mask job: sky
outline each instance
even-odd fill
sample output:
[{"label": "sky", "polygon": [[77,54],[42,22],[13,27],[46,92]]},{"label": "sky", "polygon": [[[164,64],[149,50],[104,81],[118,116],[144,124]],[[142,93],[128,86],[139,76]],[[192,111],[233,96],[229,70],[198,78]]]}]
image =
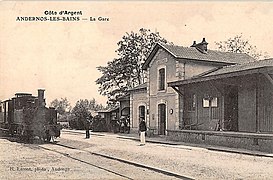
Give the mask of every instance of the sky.
[{"label": "sky", "polygon": [[[201,42],[202,38],[206,38],[209,49],[216,49],[215,42],[223,41],[240,33],[261,51],[266,52],[273,58],[273,2],[261,1],[237,2],[225,1],[221,2],[215,1],[210,2],[202,1],[168,1],[113,1],[77,1],[55,2],[48,1],[40,2],[27,1],[23,2],[15,1],[0,1],[0,100],[5,100],[13,97],[16,92],[27,92],[36,95],[39,88],[45,89],[45,96],[47,105],[53,100],[66,97],[73,106],[78,99],[96,99],[98,103],[106,104],[107,98],[99,95],[98,86],[95,82],[102,74],[95,68],[105,65],[116,57],[117,42],[128,32],[137,32],[140,28],[144,28],[159,32],[162,37],[175,44],[188,47],[195,41]],[[81,20],[76,22],[36,21],[16,21],[16,17],[53,17],[62,15],[44,15],[45,10],[53,12],[67,11],[81,11],[83,15],[77,15]],[[109,21],[90,21],[90,17],[96,18],[103,17],[109,18]]]}]

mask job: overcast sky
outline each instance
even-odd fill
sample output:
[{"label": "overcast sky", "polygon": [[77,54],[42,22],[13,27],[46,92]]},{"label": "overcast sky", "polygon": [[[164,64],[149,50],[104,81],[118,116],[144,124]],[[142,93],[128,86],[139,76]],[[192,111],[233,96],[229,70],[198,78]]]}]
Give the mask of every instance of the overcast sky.
[{"label": "overcast sky", "polygon": [[[137,31],[141,28],[147,28],[153,31],[157,30],[163,37],[177,45],[190,46],[195,39],[199,43],[205,36],[209,49],[215,49],[214,41],[221,41],[242,33],[244,37],[248,38],[251,44],[256,45],[259,50],[268,52],[269,56],[273,58],[273,2],[267,2],[184,2],[180,1],[166,2],[162,1],[152,2],[137,1],[129,2],[122,1],[110,2],[88,2],[84,1],[74,2],[69,1],[65,2],[15,2],[11,1],[7,2],[0,2],[0,71],[0,100],[7,99],[14,96],[15,92],[29,92],[37,96],[37,88],[44,88],[47,104],[56,98],[67,97],[72,105],[79,99],[90,99],[94,97],[99,103],[105,104],[106,98],[99,95],[95,81],[101,75],[95,67],[104,65],[116,56],[117,43],[126,32]],[[70,22],[17,22],[15,17],[44,16],[45,10],[60,11],[67,10],[84,12],[81,18],[98,17],[109,17],[110,22],[92,22],[88,21]]]}]

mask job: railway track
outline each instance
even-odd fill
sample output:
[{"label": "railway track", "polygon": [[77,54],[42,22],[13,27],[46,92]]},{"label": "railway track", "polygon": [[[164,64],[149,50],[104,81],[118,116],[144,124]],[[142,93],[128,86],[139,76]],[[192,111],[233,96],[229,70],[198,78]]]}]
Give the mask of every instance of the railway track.
[{"label": "railway track", "polygon": [[[133,179],[129,177],[122,174],[109,169],[105,168],[101,166],[99,166],[93,163],[88,162],[84,160],[82,160],[79,158],[74,157],[68,154],[69,153],[64,153],[59,151],[44,147],[41,147],[41,148],[46,150],[55,152],[64,156],[68,158],[72,159],[81,163],[83,163],[97,168],[111,173],[124,178],[132,180]],[[74,149],[73,147],[72,149]]]},{"label": "railway track", "polygon": [[[42,149],[54,152],[62,155],[66,157],[87,165],[94,167],[112,174],[125,179],[143,179],[139,177],[151,177],[147,179],[155,179],[152,177],[157,177],[157,179],[178,179],[191,180],[193,179],[182,175],[165,170],[131,161],[112,156],[106,155],[101,153],[93,152],[83,149],[76,148],[65,144],[54,144],[52,143],[48,145],[52,145],[54,146],[46,147],[40,146]],[[72,150],[76,150],[81,152],[85,154],[84,159],[81,158],[72,153],[71,154],[66,151],[56,149],[55,147],[60,147]],[[99,165],[89,161],[96,159],[100,159],[101,163]]]}]

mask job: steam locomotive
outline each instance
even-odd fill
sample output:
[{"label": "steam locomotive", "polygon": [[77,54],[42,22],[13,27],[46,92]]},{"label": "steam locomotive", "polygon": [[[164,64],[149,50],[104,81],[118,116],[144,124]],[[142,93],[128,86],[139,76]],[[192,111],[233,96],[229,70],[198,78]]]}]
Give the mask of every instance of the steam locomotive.
[{"label": "steam locomotive", "polygon": [[16,93],[14,97],[8,100],[1,102],[0,109],[0,118],[1,130],[12,136],[18,137],[20,139],[26,141],[31,141],[35,139],[38,139],[49,142],[53,137],[59,137],[61,128],[59,124],[57,124],[57,111],[53,108],[49,107],[49,108],[45,107],[44,90],[40,89],[38,91],[38,98],[29,93]]}]

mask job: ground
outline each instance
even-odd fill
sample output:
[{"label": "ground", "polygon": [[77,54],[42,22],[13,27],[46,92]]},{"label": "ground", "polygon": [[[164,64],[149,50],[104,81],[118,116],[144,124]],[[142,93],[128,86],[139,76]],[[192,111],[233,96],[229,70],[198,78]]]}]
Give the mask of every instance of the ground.
[{"label": "ground", "polygon": [[125,164],[115,160],[106,159],[95,154],[98,154],[113,157],[135,163],[178,174],[184,177],[196,179],[273,179],[273,157],[256,156],[232,153],[213,151],[201,147],[181,145],[170,145],[158,143],[148,143],[144,146],[139,146],[140,142],[129,139],[125,139],[121,135],[106,133],[93,133],[90,139],[85,139],[84,134],[80,133],[62,132],[61,138],[59,138],[57,143],[43,144],[26,144],[17,142],[4,138],[0,139],[1,146],[0,157],[0,179],[175,179],[175,177],[166,175],[132,165]]}]

